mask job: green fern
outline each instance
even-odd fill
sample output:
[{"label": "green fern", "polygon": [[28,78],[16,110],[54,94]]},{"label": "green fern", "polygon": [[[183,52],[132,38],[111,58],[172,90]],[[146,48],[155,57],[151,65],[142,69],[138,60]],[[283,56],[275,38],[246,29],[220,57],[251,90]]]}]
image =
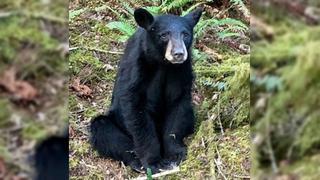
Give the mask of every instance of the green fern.
[{"label": "green fern", "polygon": [[87,8],[81,8],[83,9],[73,10],[69,11],[69,21],[70,21],[81,14],[87,10]]},{"label": "green fern", "polygon": [[134,26],[129,23],[122,21],[114,21],[112,22],[111,22],[106,25],[109,29],[114,30],[116,30],[120,32],[122,34],[119,37],[119,41],[123,42],[127,40],[135,31],[135,30]]},{"label": "green fern", "polygon": [[128,11],[130,15],[133,15],[134,14],[134,10],[130,5],[128,2],[124,1],[122,1],[118,2],[122,5],[122,7],[126,8],[124,9]]},{"label": "green fern", "polygon": [[205,2],[200,2],[198,3],[197,3],[188,8],[187,10],[183,11],[181,15],[184,16],[189,13],[197,7],[198,7],[202,4],[205,4]]},{"label": "green fern", "polygon": [[179,8],[183,7],[187,4],[191,2],[193,2],[193,0],[165,0],[161,5],[162,12],[167,12],[175,8]]},{"label": "green fern", "polygon": [[161,13],[161,7],[159,6],[148,6],[144,8],[152,14],[155,15],[157,15]]},{"label": "green fern", "polygon": [[237,7],[243,14],[246,18],[249,18],[250,16],[250,12],[242,0],[230,0],[230,1],[234,6],[238,6]]},{"label": "green fern", "polygon": [[223,38],[235,36],[240,36],[242,31],[243,32],[244,32],[248,30],[248,29],[247,25],[246,25],[239,20],[234,19],[230,18],[227,18],[223,19],[211,19],[201,20],[195,28],[195,38],[198,38],[202,36],[206,31],[207,30],[211,28],[220,27],[223,29],[218,32],[218,37],[223,39]]}]

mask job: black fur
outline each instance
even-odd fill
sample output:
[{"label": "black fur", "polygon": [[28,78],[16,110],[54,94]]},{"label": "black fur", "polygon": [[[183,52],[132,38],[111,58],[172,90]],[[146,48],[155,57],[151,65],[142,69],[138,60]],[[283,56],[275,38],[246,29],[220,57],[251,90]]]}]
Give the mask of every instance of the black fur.
[{"label": "black fur", "polygon": [[35,158],[36,180],[69,180],[69,168],[68,163],[69,151],[68,144],[69,140],[67,132],[63,137],[58,136],[54,136],[47,139],[42,142],[37,146],[35,154]]},{"label": "black fur", "polygon": [[[179,163],[186,157],[186,148],[183,142],[183,138],[193,133],[194,123],[194,115],[191,100],[191,92],[193,77],[191,62],[191,49],[193,36],[193,28],[199,19],[201,15],[202,10],[198,9],[184,17],[169,15],[165,15],[154,17],[145,10],[139,9],[135,11],[135,17],[136,21],[140,27],[133,36],[129,39],[123,56],[120,62],[112,97],[112,104],[107,114],[94,118],[91,124],[91,142],[93,146],[101,155],[122,161],[126,164],[136,169],[140,167],[149,168],[155,173],[162,169],[168,168],[168,161]],[[166,33],[174,37],[179,37],[182,33],[190,35],[182,37],[188,52],[188,59],[181,64],[173,64],[166,60],[164,56],[167,44]]]}]

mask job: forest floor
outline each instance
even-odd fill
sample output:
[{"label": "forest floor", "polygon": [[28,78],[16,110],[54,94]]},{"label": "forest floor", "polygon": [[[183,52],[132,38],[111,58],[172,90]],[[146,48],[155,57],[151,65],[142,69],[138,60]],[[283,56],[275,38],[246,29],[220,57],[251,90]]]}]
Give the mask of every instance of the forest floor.
[{"label": "forest floor", "polygon": [[[197,118],[196,132],[187,140],[188,148],[188,158],[180,167],[180,172],[161,178],[170,179],[202,179],[209,178],[248,179],[250,175],[250,138],[249,115],[249,74],[250,70],[249,55],[242,54],[216,41],[212,35],[208,34],[195,43],[196,48],[205,44],[207,57],[197,57],[193,64],[196,77],[193,92],[193,101]],[[123,51],[125,44],[118,41],[118,32],[106,28],[107,23],[116,19],[114,11],[124,14],[129,13],[115,1],[109,1],[108,3],[94,2],[81,3],[77,1],[71,1],[69,8],[71,15],[69,13],[70,23],[70,66],[71,78],[69,100],[70,115],[69,119],[70,125],[70,179],[130,179],[142,175],[134,172],[119,162],[99,157],[92,149],[88,142],[89,133],[88,126],[92,118],[98,114],[103,113],[109,108],[112,90],[117,70],[117,64]]]},{"label": "forest floor", "polygon": [[66,130],[67,116],[67,90],[66,85],[68,80],[67,65],[68,43],[67,8],[66,10],[67,3],[63,0],[58,0],[53,3],[41,1],[13,1],[5,0],[0,2],[0,94],[0,179],[32,179],[33,173],[33,154],[35,145],[46,137],[56,134],[62,133]]},{"label": "forest floor", "polygon": [[[320,123],[320,95],[319,91],[320,83],[320,52],[318,49],[320,42],[320,31],[319,20],[311,22],[305,14],[299,14],[293,8],[288,11],[287,7],[293,4],[297,7],[307,7],[316,9],[320,8],[320,2],[311,0],[306,2],[288,2],[282,1],[278,4],[269,4],[269,8],[265,8],[262,3],[256,3],[253,9],[256,17],[255,21],[251,21],[251,29],[256,32],[260,27],[260,38],[255,39],[251,39],[251,87],[250,96],[251,102],[250,117],[252,120],[252,149],[253,159],[252,174],[259,179],[319,179],[320,175],[319,167],[320,149],[320,133],[317,129]],[[319,17],[316,14],[312,17]],[[259,17],[259,24],[257,21]]]}]

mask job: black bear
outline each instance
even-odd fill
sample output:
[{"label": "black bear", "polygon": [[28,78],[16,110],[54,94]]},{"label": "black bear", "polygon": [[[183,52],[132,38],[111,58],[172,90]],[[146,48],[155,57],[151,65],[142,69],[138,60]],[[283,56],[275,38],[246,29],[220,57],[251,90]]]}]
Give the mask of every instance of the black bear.
[{"label": "black bear", "polygon": [[124,54],[119,64],[119,68],[112,96],[111,106],[107,114],[99,116],[93,119],[90,126],[91,136],[90,140],[93,148],[97,150],[100,155],[122,161],[134,169],[139,171],[141,166],[145,169],[150,168],[154,174],[163,169],[168,169],[173,162],[178,164],[186,157],[186,148],[183,142],[183,138],[193,133],[194,125],[194,114],[192,104],[191,90],[193,81],[193,76],[191,60],[191,49],[193,38],[193,29],[201,17],[202,9],[198,8],[185,16],[166,15],[154,16],[144,9],[137,9],[134,13],[135,22],[140,26],[135,33],[128,41]]}]

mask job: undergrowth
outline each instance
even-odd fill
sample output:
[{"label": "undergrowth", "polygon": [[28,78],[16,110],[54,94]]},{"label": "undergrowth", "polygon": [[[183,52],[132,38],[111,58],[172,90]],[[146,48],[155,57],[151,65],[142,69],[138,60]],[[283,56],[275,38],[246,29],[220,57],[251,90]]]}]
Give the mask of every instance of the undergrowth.
[{"label": "undergrowth", "polygon": [[[255,137],[253,141],[253,154],[254,164],[252,172],[259,179],[274,177],[278,174],[285,174],[292,177],[298,177],[302,179],[315,179],[320,174],[315,171],[315,167],[320,167],[316,160],[319,158],[320,136],[319,131],[315,129],[320,124],[319,120],[320,94],[318,90],[320,86],[320,65],[318,48],[320,44],[319,27],[309,27],[301,22],[293,22],[293,20],[286,19],[286,26],[274,26],[277,33],[274,40],[270,42],[262,40],[252,44],[251,67],[252,65],[251,92],[251,119],[254,119],[253,133]],[[271,21],[271,25],[279,23]]]}]

